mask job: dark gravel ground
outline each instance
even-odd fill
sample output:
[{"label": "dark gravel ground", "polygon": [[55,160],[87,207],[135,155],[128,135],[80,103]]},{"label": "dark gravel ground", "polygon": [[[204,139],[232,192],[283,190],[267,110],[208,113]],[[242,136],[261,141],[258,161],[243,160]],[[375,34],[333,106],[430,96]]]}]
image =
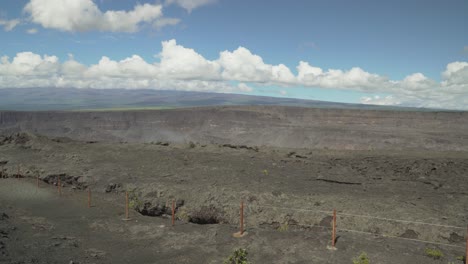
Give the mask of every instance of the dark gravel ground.
[{"label": "dark gravel ground", "polygon": [[[0,145],[0,170],[10,179],[0,179],[0,216],[0,245],[0,263],[221,263],[235,248],[246,247],[252,263],[349,263],[362,252],[367,252],[372,263],[461,263],[456,257],[464,255],[464,228],[468,223],[468,197],[466,177],[468,163],[466,152],[339,151],[268,148],[246,148],[232,145],[228,146],[210,145],[118,144],[74,141],[67,139],[53,139],[30,135],[22,135]],[[330,238],[330,212],[335,207],[338,211],[338,242],[336,251],[328,250]],[[245,201],[247,235],[241,238],[233,238],[238,226],[238,205],[241,199]],[[174,199],[178,202],[176,226],[171,228],[167,205]],[[123,221],[125,190],[131,194],[131,221]],[[425,248],[439,248],[445,255],[439,261],[425,255]],[[190,222],[198,215],[205,219],[213,217],[219,224],[203,225]],[[93,191],[93,208],[87,208],[85,189],[88,185]],[[59,198],[55,185],[57,177],[61,178],[64,194]],[[385,221],[381,218],[402,219],[412,222]],[[35,176],[40,176],[40,190],[35,187]],[[425,243],[401,238],[431,241],[442,244]],[[19,164],[21,179],[14,179],[17,169]],[[352,215],[376,216],[380,219],[351,216]],[[154,217],[141,215],[138,211],[153,215]],[[348,232],[343,230],[362,231],[366,233]],[[422,225],[416,221],[438,225]]]}]

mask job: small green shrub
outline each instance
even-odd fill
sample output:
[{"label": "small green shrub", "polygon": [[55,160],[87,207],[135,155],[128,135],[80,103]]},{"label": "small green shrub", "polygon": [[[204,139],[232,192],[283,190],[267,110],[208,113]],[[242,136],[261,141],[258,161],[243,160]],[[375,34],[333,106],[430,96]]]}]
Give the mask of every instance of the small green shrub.
[{"label": "small green shrub", "polygon": [[358,257],[353,259],[353,264],[370,264],[370,261],[367,254],[368,253],[362,252]]},{"label": "small green shrub", "polygon": [[135,210],[137,210],[143,206],[143,202],[141,201],[136,193],[136,190],[132,190],[130,191],[129,192],[129,208],[131,208]]},{"label": "small green shrub", "polygon": [[269,174],[268,170],[265,169],[262,171],[265,176],[268,176]]},{"label": "small green shrub", "polygon": [[288,223],[284,223],[278,227],[277,230],[281,232],[285,232],[289,230],[289,226]]},{"label": "small green shrub", "polygon": [[176,217],[176,219],[181,220],[187,222],[189,222],[190,218],[189,214],[186,208],[185,207],[178,209],[175,215]]},{"label": "small green shrub", "polygon": [[236,249],[232,255],[227,259],[224,262],[224,264],[250,264],[250,263],[247,258],[248,253],[247,253],[246,249],[239,248],[241,249]]},{"label": "small green shrub", "polygon": [[425,252],[427,256],[432,258],[435,259],[439,259],[443,257],[444,256],[442,252],[440,250],[436,249],[427,248],[426,247]]},{"label": "small green shrub", "polygon": [[460,261],[465,261],[466,260],[465,256],[458,256],[456,259]]}]

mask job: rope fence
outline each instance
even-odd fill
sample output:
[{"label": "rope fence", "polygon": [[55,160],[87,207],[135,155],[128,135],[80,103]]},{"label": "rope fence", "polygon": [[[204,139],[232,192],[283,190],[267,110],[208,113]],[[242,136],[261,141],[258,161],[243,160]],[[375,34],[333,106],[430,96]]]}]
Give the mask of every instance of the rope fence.
[{"label": "rope fence", "polygon": [[[367,215],[353,214],[353,213],[337,211],[335,209],[331,211],[327,211],[304,208],[277,206],[269,204],[249,204],[244,202],[244,200],[240,200],[240,204],[224,203],[217,203],[218,205],[227,206],[234,208],[239,208],[239,232],[234,234],[235,237],[242,237],[246,234],[244,224],[246,216],[244,213],[245,209],[264,208],[291,211],[324,214],[332,217],[331,223],[330,227],[318,224],[314,225],[295,223],[294,226],[302,228],[306,227],[323,229],[332,232],[331,247],[328,248],[335,250],[335,244],[337,240],[336,236],[338,232],[347,232],[374,236],[378,237],[395,239],[450,247],[457,248],[465,248],[468,256],[468,232],[466,235],[466,247],[458,245],[420,239],[397,236],[386,234],[380,234],[373,232],[342,228],[337,226],[337,218],[348,217],[372,219],[404,224],[411,224],[458,230],[468,230],[468,229],[459,226],[425,222],[417,220],[398,219]],[[171,218],[171,226],[176,226],[176,211],[175,198],[166,203],[170,204]],[[130,220],[129,211],[129,192],[125,191],[124,206],[118,205],[119,208],[125,207],[125,221]],[[60,177],[58,177],[56,189],[59,197],[67,197],[62,192],[62,186]],[[91,191],[89,187],[85,190],[87,194],[87,207],[91,209]],[[39,177],[35,177],[37,188],[40,188]],[[18,165],[18,172],[15,178],[20,180],[20,169]],[[251,209],[250,213],[259,213]],[[464,263],[468,264],[468,260]]]},{"label": "rope fence", "polygon": [[[466,248],[463,246],[457,245],[433,241],[431,241],[413,238],[407,238],[399,236],[395,236],[386,234],[379,234],[371,232],[336,227],[336,222],[330,227],[320,225],[294,224],[294,226],[302,228],[304,227],[324,229],[333,232],[333,230],[343,232],[355,233],[374,236],[378,237],[396,239],[415,242],[438,245],[456,248]],[[408,224],[423,225],[438,227],[461,230],[468,230],[468,229],[458,226],[423,222],[419,220],[409,220],[389,218],[367,215],[361,215],[338,211],[337,216],[342,217],[342,216],[372,219]],[[242,210],[246,208],[266,208],[290,211],[296,211],[318,213],[333,217],[334,211],[328,211],[300,208],[277,206],[269,204],[264,205],[254,204],[255,205],[248,204],[244,204]],[[240,205],[229,203],[222,203],[223,206],[237,207]],[[336,234],[334,234],[332,240],[332,248],[336,240]],[[244,221],[242,215],[239,223]],[[468,232],[467,234],[467,248],[468,246]],[[333,219],[336,221],[336,215]],[[468,255],[468,248],[467,253]]]},{"label": "rope fence", "polygon": [[[419,225],[424,225],[447,228],[462,230],[468,230],[467,228],[456,226],[432,223],[428,223],[416,220],[406,220],[389,218],[379,217],[367,215],[362,215],[339,212],[339,216],[357,217],[362,218],[375,219],[384,221],[388,221],[402,223],[409,223]],[[342,228],[336,227],[336,231],[341,231],[345,232],[356,233],[375,236],[379,237],[396,239],[439,245],[458,248],[466,248],[462,246],[445,243],[425,240],[411,238],[407,238],[399,236],[395,236],[386,234],[379,234],[371,232],[349,229]],[[334,211],[326,211],[309,209],[301,208],[292,208],[269,205],[247,205],[247,207],[258,207],[276,209],[292,211],[302,211],[326,214],[329,216],[333,216]],[[321,225],[296,224],[297,227],[302,227],[319,228],[333,231],[334,228]],[[332,240],[332,247],[334,243],[336,238]],[[467,247],[468,245],[468,232],[467,234]],[[228,204],[233,206],[235,204]]]}]

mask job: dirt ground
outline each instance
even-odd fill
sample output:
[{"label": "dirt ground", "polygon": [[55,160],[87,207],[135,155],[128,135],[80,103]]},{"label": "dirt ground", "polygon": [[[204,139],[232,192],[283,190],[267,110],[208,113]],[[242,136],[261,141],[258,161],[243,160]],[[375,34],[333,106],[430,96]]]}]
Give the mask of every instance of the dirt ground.
[{"label": "dirt ground", "polygon": [[[0,170],[6,179],[0,179],[0,263],[221,263],[237,248],[246,248],[252,263],[349,263],[362,252],[366,252],[372,263],[462,263],[458,258],[464,255],[466,227],[468,223],[468,196],[466,176],[468,165],[467,152],[347,151],[293,149],[228,145],[168,144],[161,142],[155,144],[82,142],[63,138],[49,138],[26,134],[0,138]],[[239,226],[239,204],[242,199],[245,204],[245,225],[247,234],[240,238],[233,237]],[[337,250],[328,250],[331,240],[331,212],[337,209]],[[123,221],[126,190],[130,195],[131,221]],[[426,248],[440,249],[444,256],[436,261],[425,254]],[[172,200],[176,201],[176,225],[171,227],[170,206]],[[88,209],[86,188],[91,188],[93,205]],[[60,177],[63,193],[59,196],[56,185]],[[40,188],[36,188],[36,175],[40,180]]]}]

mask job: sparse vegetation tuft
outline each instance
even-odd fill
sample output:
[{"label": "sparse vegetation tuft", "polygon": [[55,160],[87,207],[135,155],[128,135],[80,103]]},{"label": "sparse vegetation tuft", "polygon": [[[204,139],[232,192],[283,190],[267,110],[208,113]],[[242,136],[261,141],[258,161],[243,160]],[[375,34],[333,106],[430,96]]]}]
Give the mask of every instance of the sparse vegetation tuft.
[{"label": "sparse vegetation tuft", "polygon": [[277,230],[281,232],[285,232],[289,230],[289,226],[288,223],[283,223],[283,224],[279,226]]},{"label": "sparse vegetation tuft", "polygon": [[436,249],[427,248],[426,247],[425,252],[427,256],[432,258],[435,259],[439,259],[443,257],[444,256],[442,252],[440,250]]},{"label": "sparse vegetation tuft", "polygon": [[268,170],[266,169],[265,169],[262,171],[265,176],[268,176],[269,174]]},{"label": "sparse vegetation tuft", "polygon": [[368,253],[362,252],[359,256],[353,259],[353,264],[370,264],[370,261],[367,254]]},{"label": "sparse vegetation tuft", "polygon": [[246,249],[239,248],[234,251],[232,255],[228,257],[229,258],[224,261],[224,264],[250,264],[250,263],[247,258],[248,253]]},{"label": "sparse vegetation tuft", "polygon": [[189,144],[189,148],[195,148],[196,146],[196,144],[194,142],[190,141]]},{"label": "sparse vegetation tuft", "polygon": [[141,201],[136,193],[136,190],[133,190],[129,191],[129,207],[135,210],[137,210],[143,206],[143,202]]},{"label": "sparse vegetation tuft", "polygon": [[190,218],[189,214],[186,208],[185,207],[178,209],[175,215],[176,217],[176,219],[181,220],[185,222],[189,222]]}]

